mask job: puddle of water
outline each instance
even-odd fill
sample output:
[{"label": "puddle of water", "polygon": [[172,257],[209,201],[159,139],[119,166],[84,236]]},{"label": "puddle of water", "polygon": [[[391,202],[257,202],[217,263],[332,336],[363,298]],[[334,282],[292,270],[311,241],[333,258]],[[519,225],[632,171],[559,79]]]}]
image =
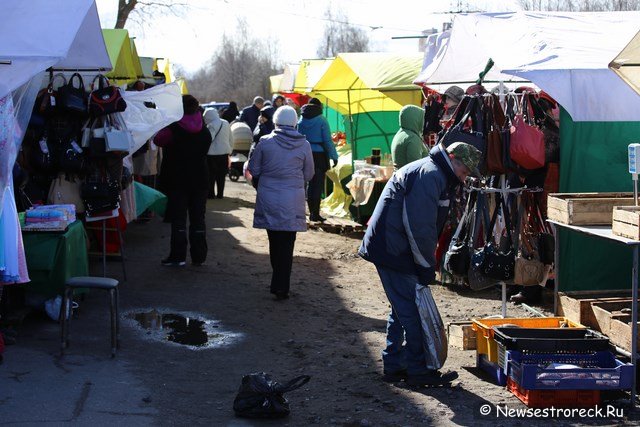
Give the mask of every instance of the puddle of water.
[{"label": "puddle of water", "polygon": [[213,347],[218,347],[227,343],[228,339],[237,337],[239,334],[231,333],[225,333],[219,329],[219,325],[212,321],[188,314],[168,313],[164,313],[154,309],[147,312],[142,312],[132,313],[128,315],[129,318],[135,320],[140,327],[147,331],[147,334],[155,338],[167,341],[197,349]]}]

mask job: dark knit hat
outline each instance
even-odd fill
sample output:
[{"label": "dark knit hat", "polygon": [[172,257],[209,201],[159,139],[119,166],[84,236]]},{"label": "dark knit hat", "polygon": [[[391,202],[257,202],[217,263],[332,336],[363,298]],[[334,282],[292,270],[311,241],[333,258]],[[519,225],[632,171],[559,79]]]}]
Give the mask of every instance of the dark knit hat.
[{"label": "dark knit hat", "polygon": [[313,97],[308,102],[309,104],[313,104],[322,107],[322,102],[317,98]]},{"label": "dark knit hat", "polygon": [[182,95],[182,100],[184,112],[185,115],[189,115],[194,114],[198,112],[199,106],[199,102],[194,96],[186,94],[188,95]]}]

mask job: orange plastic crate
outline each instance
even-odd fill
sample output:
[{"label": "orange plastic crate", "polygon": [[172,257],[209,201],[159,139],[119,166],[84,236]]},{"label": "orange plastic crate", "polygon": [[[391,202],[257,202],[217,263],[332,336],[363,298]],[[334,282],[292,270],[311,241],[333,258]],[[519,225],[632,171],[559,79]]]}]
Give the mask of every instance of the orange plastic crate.
[{"label": "orange plastic crate", "polygon": [[507,380],[507,389],[522,401],[526,405],[531,408],[546,408],[550,407],[563,408],[577,408],[592,407],[599,404],[601,400],[599,390],[530,390],[524,389],[515,381],[510,376]]}]

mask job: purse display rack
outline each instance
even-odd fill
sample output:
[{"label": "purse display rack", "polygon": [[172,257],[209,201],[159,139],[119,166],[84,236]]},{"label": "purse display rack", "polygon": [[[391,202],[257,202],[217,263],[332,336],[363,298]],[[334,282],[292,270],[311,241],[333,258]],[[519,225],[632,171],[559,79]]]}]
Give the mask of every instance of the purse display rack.
[{"label": "purse display rack", "polygon": [[29,125],[29,138],[25,138],[25,146],[29,154],[24,156],[27,168],[33,175],[49,177],[39,182],[49,187],[41,192],[47,195],[47,203],[71,203],[76,205],[77,212],[90,214],[118,207],[119,193],[129,181],[123,183],[123,176],[130,175],[123,172],[122,159],[128,154],[133,141],[120,114],[127,107],[118,87],[110,85],[108,79],[99,73],[91,83],[91,91],[87,92],[81,74],[75,71],[68,80],[62,73],[54,74],[54,70],[49,69],[49,84],[38,93]]},{"label": "purse display rack", "polygon": [[[481,290],[498,284],[526,286],[544,284],[550,272],[553,261],[554,240],[549,228],[542,216],[536,193],[541,190],[524,188],[508,189],[471,187],[467,189],[466,205],[444,258],[443,268],[473,290]],[[492,203],[494,207],[491,215],[489,207]]]}]

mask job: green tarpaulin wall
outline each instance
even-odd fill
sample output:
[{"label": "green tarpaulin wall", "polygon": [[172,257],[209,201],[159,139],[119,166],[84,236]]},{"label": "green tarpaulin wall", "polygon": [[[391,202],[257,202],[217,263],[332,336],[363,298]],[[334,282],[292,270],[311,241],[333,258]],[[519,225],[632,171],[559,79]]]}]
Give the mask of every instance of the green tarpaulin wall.
[{"label": "green tarpaulin wall", "polygon": [[324,116],[326,117],[330,127],[331,132],[345,132],[345,125],[344,116],[334,109],[330,107],[325,104],[324,107]]},{"label": "green tarpaulin wall", "polygon": [[381,148],[381,154],[390,153],[391,145],[394,136],[399,128],[398,115],[399,111],[377,111],[379,112],[361,113],[352,115],[352,124],[345,122],[347,138],[352,144],[352,156],[353,160],[359,160],[371,155],[371,148]]},{"label": "green tarpaulin wall", "polygon": [[[612,192],[633,191],[631,176],[628,172],[627,149],[628,144],[640,141],[640,122],[574,122],[566,111],[562,109],[560,132],[561,150],[560,173],[560,192]],[[583,290],[622,289],[631,287],[631,250],[620,244],[566,230],[560,230],[560,290]]]}]

